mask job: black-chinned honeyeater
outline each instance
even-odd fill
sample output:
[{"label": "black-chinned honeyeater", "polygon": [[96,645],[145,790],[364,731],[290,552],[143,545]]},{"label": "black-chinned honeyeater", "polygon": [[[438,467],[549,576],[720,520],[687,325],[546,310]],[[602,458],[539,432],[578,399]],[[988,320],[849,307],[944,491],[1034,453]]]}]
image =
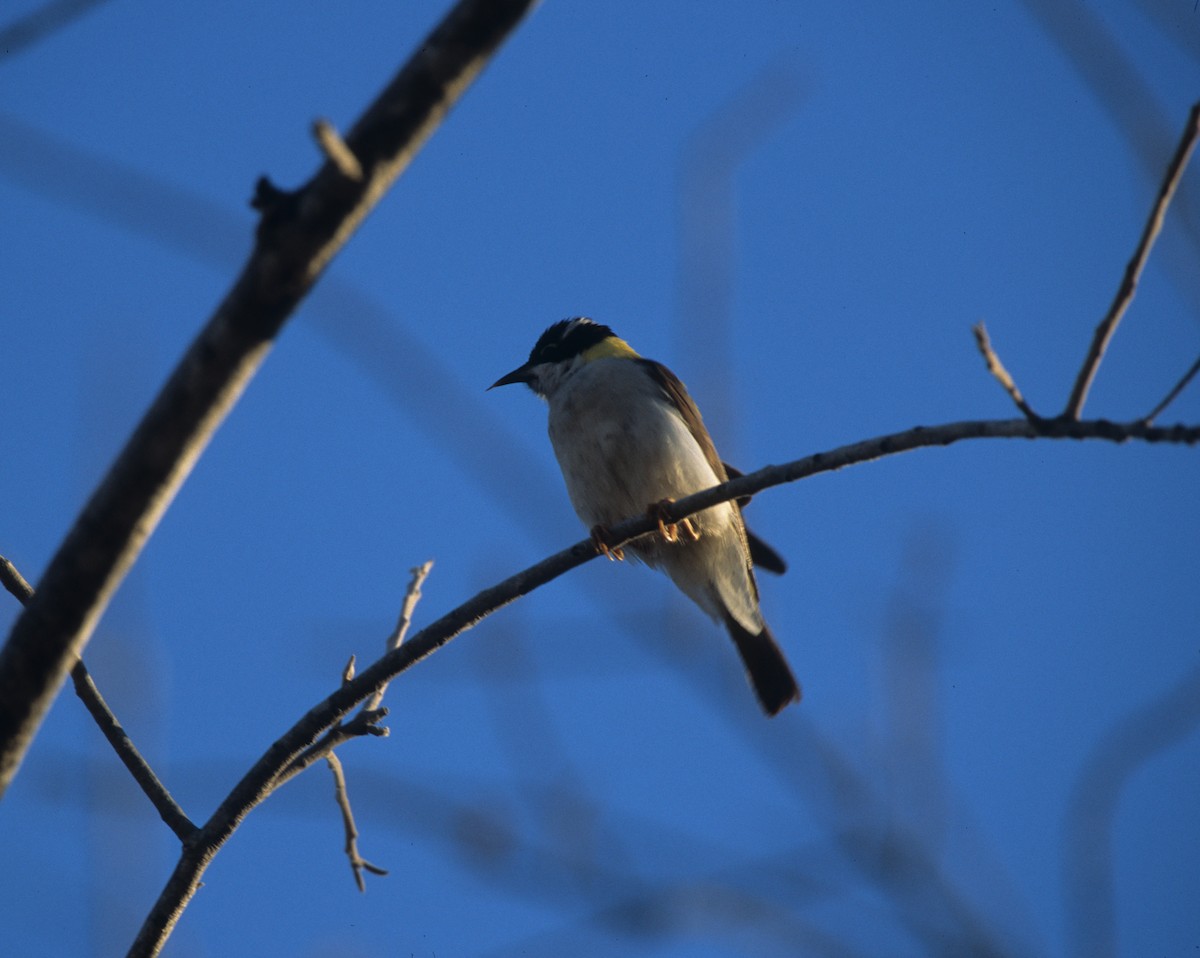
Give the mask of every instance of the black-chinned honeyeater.
[{"label": "black-chinned honeyeater", "polygon": [[765,713],[773,716],[802,693],[761,612],[753,565],[781,573],[785,566],[776,553],[746,530],[739,501],[724,502],[674,524],[663,521],[662,505],[725,481],[735,472],[721,461],[697,408],[681,381],[664,365],[640,356],[608,327],[581,316],[551,325],[538,339],[526,363],[499,379],[492,387],[524,382],[549,404],[549,435],[575,511],[590,530],[598,549],[612,558],[624,557],[605,540],[608,527],[646,511],[659,515],[659,530],[626,544],[633,556],[666,573],[683,593],[728,631],[740,655],[751,684]]}]

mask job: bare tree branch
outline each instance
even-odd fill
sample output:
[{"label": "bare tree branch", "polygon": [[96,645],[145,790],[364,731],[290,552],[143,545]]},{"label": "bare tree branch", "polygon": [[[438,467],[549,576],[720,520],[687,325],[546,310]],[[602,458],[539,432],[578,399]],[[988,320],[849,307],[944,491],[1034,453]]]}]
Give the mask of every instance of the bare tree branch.
[{"label": "bare tree branch", "polygon": [[[481,592],[389,652],[306,713],[263,754],[184,849],[180,859],[129,954],[139,956],[156,954],[196,889],[206,868],[247,814],[300,769],[299,763],[321,736],[379,688],[503,606],[596,557],[595,545],[589,537]],[[674,522],[723,501],[740,498],[775,486],[905,451],[980,438],[1060,438],[1200,444],[1200,426],[1151,427],[1140,423],[1119,424],[1103,421],[1049,420],[1034,424],[1022,419],[952,423],[935,427],[917,427],[906,432],[875,438],[748,474],[670,504],[665,508],[666,520]],[[657,518],[642,514],[610,529],[611,542],[618,546],[657,529]]]},{"label": "bare tree branch", "polygon": [[[197,829],[141,754],[103,697],[82,660],[78,660],[70,672],[76,693],[117,755],[156,809],[164,822],[181,841],[187,842]],[[33,589],[9,559],[0,555],[0,581],[24,606],[35,596]]]},{"label": "bare tree branch", "polygon": [[1063,417],[1077,420],[1080,416],[1090,388],[1108,345],[1120,321],[1134,296],[1139,279],[1156,238],[1161,230],[1167,207],[1177,188],[1190,156],[1200,135],[1200,101],[1191,108],[1188,120],[1134,254],[1129,263],[1110,309],[1095,331],[1087,356],[1081,368],[1063,413]]},{"label": "bare tree branch", "polygon": [[282,193],[261,181],[257,200],[263,214],[254,251],[231,291],[179,364],[51,562],[31,603],[16,623],[0,655],[0,797],[12,779],[65,676],[81,654],[103,610],[208,441],[264,359],[283,324],[363,218],[407,164],[535,0],[461,0],[346,136],[346,145],[365,171],[362,181],[350,180],[334,162],[328,162],[296,193]]},{"label": "bare tree branch", "polygon": [[82,660],[79,660],[71,670],[71,677],[76,692],[104,736],[152,804],[164,822],[181,841],[188,842],[198,829],[176,801],[137,748],[104,699]]}]

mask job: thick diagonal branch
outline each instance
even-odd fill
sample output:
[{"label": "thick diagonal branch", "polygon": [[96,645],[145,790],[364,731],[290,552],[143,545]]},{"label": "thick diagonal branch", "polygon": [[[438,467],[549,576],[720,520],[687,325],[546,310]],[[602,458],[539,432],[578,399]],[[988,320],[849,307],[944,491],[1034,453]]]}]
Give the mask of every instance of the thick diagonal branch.
[{"label": "thick diagonal branch", "polygon": [[340,165],[329,160],[298,193],[259,189],[263,218],[254,250],[240,277],[177,367],[51,561],[33,599],[15,625],[0,655],[0,796],[12,780],[52,700],[84,648],[102,612],[213,433],[262,362],[283,325],[337,251],[418,150],[534,0],[462,0],[420,48],[345,138],[345,145],[363,171],[362,179],[347,178]]}]

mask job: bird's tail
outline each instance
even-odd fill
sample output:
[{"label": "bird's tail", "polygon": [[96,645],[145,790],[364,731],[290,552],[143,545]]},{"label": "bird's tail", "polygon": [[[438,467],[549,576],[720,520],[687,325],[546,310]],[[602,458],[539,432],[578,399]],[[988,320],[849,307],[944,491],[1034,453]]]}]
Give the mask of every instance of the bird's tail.
[{"label": "bird's tail", "polygon": [[765,713],[773,717],[792,701],[800,701],[801,691],[781,650],[765,623],[757,634],[748,631],[728,614],[725,622],[741,657],[750,682]]}]

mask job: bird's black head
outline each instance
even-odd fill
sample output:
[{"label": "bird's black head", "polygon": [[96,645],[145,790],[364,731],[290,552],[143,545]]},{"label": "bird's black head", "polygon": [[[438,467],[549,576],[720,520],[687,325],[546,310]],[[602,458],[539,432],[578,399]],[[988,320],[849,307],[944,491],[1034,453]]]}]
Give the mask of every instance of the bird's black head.
[{"label": "bird's black head", "polygon": [[614,334],[608,326],[597,323],[586,317],[576,317],[557,322],[545,330],[537,340],[525,364],[502,377],[490,388],[520,382],[527,384],[538,395],[545,396],[575,370],[592,359],[612,357],[636,357],[636,353]]},{"label": "bird's black head", "polygon": [[577,356],[615,335],[609,326],[597,323],[586,317],[576,317],[557,322],[546,329],[538,339],[530,353],[528,365],[560,362]]}]

